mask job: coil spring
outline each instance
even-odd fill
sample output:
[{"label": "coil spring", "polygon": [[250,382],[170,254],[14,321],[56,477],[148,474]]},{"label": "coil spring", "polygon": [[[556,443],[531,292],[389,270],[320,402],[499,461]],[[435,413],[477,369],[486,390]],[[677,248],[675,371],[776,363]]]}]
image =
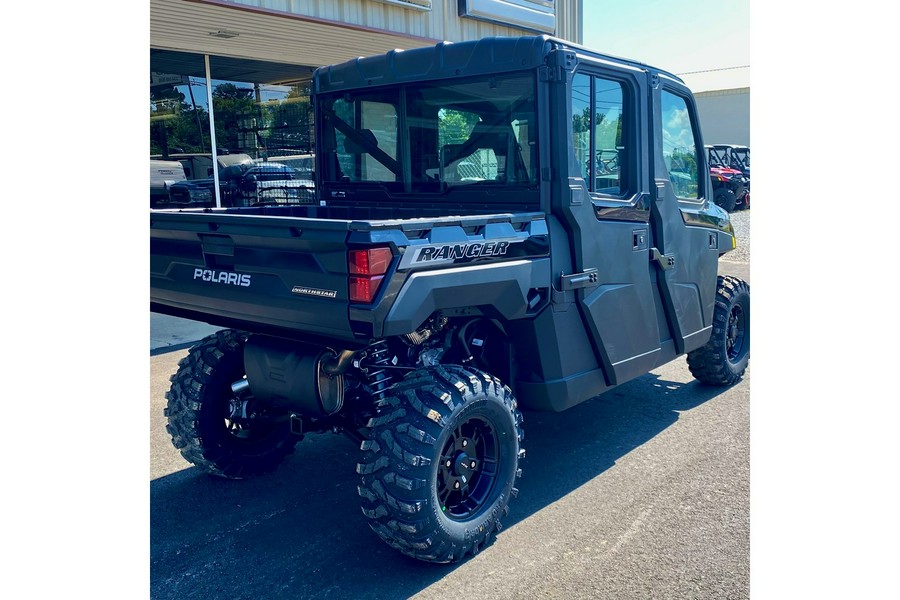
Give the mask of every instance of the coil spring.
[{"label": "coil spring", "polygon": [[383,339],[375,342],[366,349],[366,357],[360,369],[365,378],[365,387],[372,399],[377,405],[386,395],[386,391],[393,383],[393,378],[389,370],[383,367],[391,363],[392,358],[390,354],[387,342]]}]

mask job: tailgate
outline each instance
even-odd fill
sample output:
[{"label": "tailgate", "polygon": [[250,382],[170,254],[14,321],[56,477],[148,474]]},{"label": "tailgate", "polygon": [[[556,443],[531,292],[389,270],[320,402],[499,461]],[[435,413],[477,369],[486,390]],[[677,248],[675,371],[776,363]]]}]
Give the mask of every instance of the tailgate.
[{"label": "tailgate", "polygon": [[350,221],[345,221],[254,215],[151,212],[150,264],[151,310],[196,319],[223,326],[237,326],[246,323],[352,340],[353,336],[348,317],[348,292],[347,239]]}]

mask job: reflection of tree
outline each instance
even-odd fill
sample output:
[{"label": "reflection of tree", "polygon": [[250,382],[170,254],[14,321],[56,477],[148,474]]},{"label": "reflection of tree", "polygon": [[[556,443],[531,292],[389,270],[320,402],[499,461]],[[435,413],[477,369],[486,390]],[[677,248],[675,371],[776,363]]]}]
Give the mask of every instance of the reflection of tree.
[{"label": "reflection of tree", "polygon": [[209,120],[207,111],[201,107],[194,108],[192,104],[185,101],[185,95],[173,86],[162,88],[151,88],[150,95],[151,106],[150,117],[150,154],[165,154],[182,152],[195,153],[207,151],[210,147],[208,125]]},{"label": "reflection of tree", "polygon": [[677,196],[685,198],[698,198],[699,182],[696,155],[692,150],[681,147],[676,147],[666,156],[670,179],[672,182]]},{"label": "reflection of tree", "polygon": [[595,145],[598,151],[602,149],[614,149],[621,145],[622,135],[622,120],[617,114],[615,119],[607,119],[608,115],[598,113],[596,123],[596,140]]},{"label": "reflection of tree", "polygon": [[216,143],[219,148],[226,148],[232,150],[241,150],[243,145],[242,140],[242,129],[247,129],[248,121],[255,116],[254,90],[250,88],[238,88],[233,82],[216,85],[212,92],[216,134]]},{"label": "reflection of tree", "polygon": [[[591,123],[590,106],[585,106],[580,114],[573,114],[573,133],[578,134],[588,132],[590,129]],[[597,116],[602,116],[598,114]]]},{"label": "reflection of tree", "polygon": [[675,148],[671,155],[671,161],[672,169],[678,171],[694,175],[697,173],[697,165],[696,156],[693,151],[683,148]]},{"label": "reflection of tree", "polygon": [[261,134],[270,150],[294,150],[298,153],[312,152],[312,141],[311,137],[312,123],[312,113],[309,98],[309,92],[305,89],[292,88],[285,99],[279,101],[269,102],[264,107],[263,113],[265,124],[265,130]]},{"label": "reflection of tree", "polygon": [[460,144],[466,141],[479,118],[477,114],[449,109],[441,109],[439,112],[439,145],[442,147],[447,144]]},{"label": "reflection of tree", "polygon": [[[292,148],[304,153],[311,149],[311,112],[307,89],[293,88],[283,100],[268,102],[261,106],[256,102],[254,89],[229,83],[223,83],[215,86],[212,93],[215,118],[217,146],[238,152],[251,151],[258,144],[271,147]],[[150,154],[210,152],[209,113],[202,107],[195,108],[175,86],[151,89],[150,136]]]}]

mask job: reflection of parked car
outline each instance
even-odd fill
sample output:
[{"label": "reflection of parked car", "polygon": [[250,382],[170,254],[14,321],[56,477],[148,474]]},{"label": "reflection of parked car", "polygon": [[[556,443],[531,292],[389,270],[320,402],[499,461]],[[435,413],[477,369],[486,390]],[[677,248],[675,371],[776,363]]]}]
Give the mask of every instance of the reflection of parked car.
[{"label": "reflection of parked car", "polygon": [[[186,208],[209,207],[215,206],[215,202],[212,157],[207,153],[176,153],[168,155],[170,160],[175,161],[183,167],[183,172],[186,177],[170,186],[166,202],[156,204],[153,208]],[[229,165],[253,160],[246,154],[220,154],[217,158],[217,164],[220,172]]]},{"label": "reflection of parked car", "polygon": [[607,191],[607,193],[615,193],[619,186],[619,159],[620,149],[599,149],[596,151],[595,164],[595,191]]},{"label": "reflection of parked car", "polygon": [[[185,178],[189,180],[202,179],[213,176],[211,155],[207,153],[171,153],[164,159],[170,161],[178,161],[183,168]],[[151,159],[163,159],[162,155],[151,155]]]},{"label": "reflection of parked car", "polygon": [[[314,183],[307,179],[303,179],[296,170],[285,164],[273,162],[257,162],[244,155],[231,155],[226,157],[219,156],[219,178],[221,202],[223,206],[252,206],[274,204],[311,204],[314,198]],[[213,177],[180,183],[171,187],[172,201],[181,205],[190,204],[197,206],[189,200],[189,195],[202,188],[210,192],[209,207],[215,204],[214,194],[215,184]],[[243,156],[239,163],[231,160],[236,156]]]},{"label": "reflection of parked car", "polygon": [[296,170],[302,179],[314,180],[315,176],[315,154],[295,154],[297,155],[273,156],[269,156],[268,161],[285,164]]},{"label": "reflection of parked car", "polygon": [[151,160],[150,161],[150,208],[156,208],[169,202],[169,190],[175,183],[185,181],[185,174],[181,164],[177,161]]},{"label": "reflection of parked car", "polygon": [[315,183],[310,179],[304,176],[291,166],[278,162],[257,162],[247,169],[244,165],[240,165],[240,181],[238,194],[244,205],[298,204],[311,204],[314,200]]},{"label": "reflection of parked car", "polygon": [[[169,153],[164,160],[181,162],[186,179],[191,180],[213,178],[213,165],[211,153]],[[220,151],[216,158],[217,168],[222,169],[230,165],[254,160],[249,155],[244,153],[228,154]],[[163,155],[151,155],[151,159],[163,159]]]}]

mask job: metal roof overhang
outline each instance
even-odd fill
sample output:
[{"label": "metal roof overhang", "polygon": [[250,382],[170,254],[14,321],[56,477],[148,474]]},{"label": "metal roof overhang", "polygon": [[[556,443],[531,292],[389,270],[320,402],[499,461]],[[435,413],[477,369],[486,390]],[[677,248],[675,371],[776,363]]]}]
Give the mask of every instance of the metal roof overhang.
[{"label": "metal roof overhang", "polygon": [[[151,71],[204,77],[205,68],[202,54],[211,54],[211,74],[217,79],[275,84],[307,79],[315,67],[387,52],[394,49],[406,49],[433,45],[438,41],[309,17],[289,14],[216,0],[150,0],[150,27]],[[225,39],[211,35],[221,31],[238,35]]]}]

